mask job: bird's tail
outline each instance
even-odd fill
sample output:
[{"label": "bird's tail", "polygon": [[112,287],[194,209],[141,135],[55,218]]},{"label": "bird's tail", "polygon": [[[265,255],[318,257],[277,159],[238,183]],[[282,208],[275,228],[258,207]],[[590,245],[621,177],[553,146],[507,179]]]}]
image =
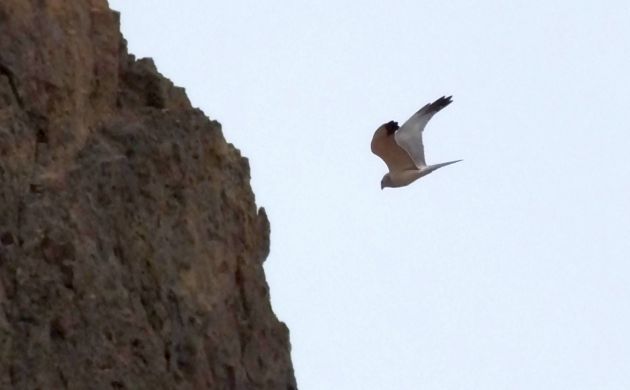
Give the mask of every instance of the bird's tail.
[{"label": "bird's tail", "polygon": [[426,173],[427,174],[428,174],[440,168],[462,161],[461,158],[460,160],[456,160],[442,163],[431,165],[430,165],[423,169]]}]

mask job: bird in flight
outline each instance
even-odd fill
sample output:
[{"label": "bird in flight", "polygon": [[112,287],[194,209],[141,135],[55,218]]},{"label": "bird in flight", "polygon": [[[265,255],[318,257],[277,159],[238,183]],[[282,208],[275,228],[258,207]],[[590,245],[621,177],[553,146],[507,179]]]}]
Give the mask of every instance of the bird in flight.
[{"label": "bird in flight", "polygon": [[394,120],[380,126],[374,133],[371,144],[371,150],[385,162],[389,170],[383,177],[381,181],[381,189],[388,187],[401,187],[406,186],[440,168],[463,160],[456,160],[427,166],[425,159],[422,135],[424,129],[433,115],[451,103],[452,96],[442,97],[431,103],[427,104],[410,117],[400,128]]}]

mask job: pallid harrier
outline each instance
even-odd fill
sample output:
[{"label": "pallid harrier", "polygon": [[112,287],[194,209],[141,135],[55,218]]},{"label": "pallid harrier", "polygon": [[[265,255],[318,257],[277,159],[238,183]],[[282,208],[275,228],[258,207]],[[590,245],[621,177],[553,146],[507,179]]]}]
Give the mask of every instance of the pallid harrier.
[{"label": "pallid harrier", "polygon": [[387,164],[389,171],[381,180],[381,189],[388,187],[400,187],[408,185],[418,179],[442,167],[461,161],[457,160],[433,165],[426,165],[422,137],[422,132],[433,115],[451,103],[451,96],[438,98],[435,102],[426,105],[409,118],[400,128],[394,120],[380,126],[375,132],[371,144],[371,150]]}]

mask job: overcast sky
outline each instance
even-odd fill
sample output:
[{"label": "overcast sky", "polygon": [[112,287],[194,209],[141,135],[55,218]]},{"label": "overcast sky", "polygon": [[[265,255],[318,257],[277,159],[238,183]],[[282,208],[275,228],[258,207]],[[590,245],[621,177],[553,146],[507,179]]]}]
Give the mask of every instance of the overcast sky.
[{"label": "overcast sky", "polygon": [[[111,7],[122,12],[122,28],[133,54],[153,57],[162,73],[187,90],[193,104],[222,123],[225,136],[249,158],[257,203],[267,209],[272,227],[272,251],[265,265],[274,311],[291,328],[292,355],[300,390],[622,389],[630,389],[630,3],[626,1],[410,1],[299,1],[110,0]],[[379,189],[386,166],[368,147],[375,128],[391,119],[402,122],[422,105],[450,93],[455,101],[432,119],[424,134],[428,163],[465,159],[402,189]]]}]

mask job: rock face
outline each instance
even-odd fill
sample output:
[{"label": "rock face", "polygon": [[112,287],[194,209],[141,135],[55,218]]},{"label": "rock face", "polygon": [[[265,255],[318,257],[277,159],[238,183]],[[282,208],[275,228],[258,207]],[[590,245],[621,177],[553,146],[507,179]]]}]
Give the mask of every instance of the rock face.
[{"label": "rock face", "polygon": [[119,16],[110,10],[105,0],[1,0],[0,5],[0,389],[295,389],[287,327],[273,315],[262,265],[269,251],[269,224],[263,209],[257,210],[249,182],[249,164],[232,145],[225,142],[220,125],[192,107],[183,90],[160,75],[150,59],[136,60],[128,52],[119,31]]}]

